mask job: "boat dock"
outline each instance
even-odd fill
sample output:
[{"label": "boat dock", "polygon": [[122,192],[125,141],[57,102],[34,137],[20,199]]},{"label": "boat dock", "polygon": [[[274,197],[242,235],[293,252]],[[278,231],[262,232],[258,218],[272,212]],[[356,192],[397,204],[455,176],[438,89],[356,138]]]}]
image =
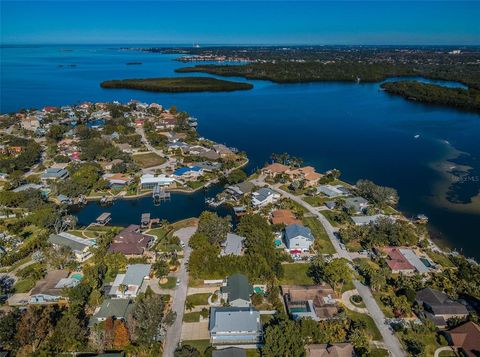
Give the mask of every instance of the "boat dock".
[{"label": "boat dock", "polygon": [[170,192],[167,192],[165,188],[158,185],[156,185],[153,190],[152,195],[152,197],[155,202],[168,201],[170,200],[171,196]]}]

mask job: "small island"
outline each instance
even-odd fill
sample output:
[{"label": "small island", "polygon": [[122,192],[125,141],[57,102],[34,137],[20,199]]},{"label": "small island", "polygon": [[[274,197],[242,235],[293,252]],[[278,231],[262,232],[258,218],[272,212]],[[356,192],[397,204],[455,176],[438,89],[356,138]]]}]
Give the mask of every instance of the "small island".
[{"label": "small island", "polygon": [[431,84],[427,84],[416,81],[396,81],[382,84],[381,88],[388,93],[401,96],[409,100],[414,101],[431,104],[442,105],[470,111],[480,112],[480,91],[474,88],[465,89],[461,88],[453,88]]},{"label": "small island", "polygon": [[161,92],[220,92],[225,91],[248,90],[253,88],[253,84],[221,80],[208,77],[187,77],[169,78],[164,78],[131,79],[117,80],[113,80],[105,81],[100,84],[102,88],[115,89],[135,89],[148,91]]}]

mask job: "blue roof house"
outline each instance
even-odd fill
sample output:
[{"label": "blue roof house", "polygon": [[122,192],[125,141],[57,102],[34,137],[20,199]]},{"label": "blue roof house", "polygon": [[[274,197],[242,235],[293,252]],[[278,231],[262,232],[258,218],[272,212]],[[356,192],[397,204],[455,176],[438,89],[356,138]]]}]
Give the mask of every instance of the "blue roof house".
[{"label": "blue roof house", "polygon": [[309,228],[299,224],[291,224],[286,227],[284,235],[286,247],[291,251],[300,250],[304,252],[309,251],[310,246],[314,241],[314,237],[311,232]]}]

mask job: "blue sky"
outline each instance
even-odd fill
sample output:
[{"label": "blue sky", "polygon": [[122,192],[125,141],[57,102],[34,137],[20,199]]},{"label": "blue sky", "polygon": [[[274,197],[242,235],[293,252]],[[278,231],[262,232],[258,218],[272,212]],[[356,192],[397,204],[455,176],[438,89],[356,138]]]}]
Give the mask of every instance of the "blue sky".
[{"label": "blue sky", "polygon": [[1,44],[45,43],[76,44],[109,43],[144,44],[148,43],[169,44],[342,44],[480,44],[480,2],[442,1],[378,1],[374,2],[360,1],[261,2],[255,1],[177,2],[157,1],[144,2],[134,1],[51,1],[1,1]]}]

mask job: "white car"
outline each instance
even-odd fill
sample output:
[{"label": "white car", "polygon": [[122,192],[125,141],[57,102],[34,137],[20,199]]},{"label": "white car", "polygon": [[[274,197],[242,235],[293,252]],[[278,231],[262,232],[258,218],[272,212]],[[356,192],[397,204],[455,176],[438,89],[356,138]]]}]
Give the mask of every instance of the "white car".
[{"label": "white car", "polygon": [[181,281],[178,277],[177,279],[176,284],[176,286],[179,286]]}]

